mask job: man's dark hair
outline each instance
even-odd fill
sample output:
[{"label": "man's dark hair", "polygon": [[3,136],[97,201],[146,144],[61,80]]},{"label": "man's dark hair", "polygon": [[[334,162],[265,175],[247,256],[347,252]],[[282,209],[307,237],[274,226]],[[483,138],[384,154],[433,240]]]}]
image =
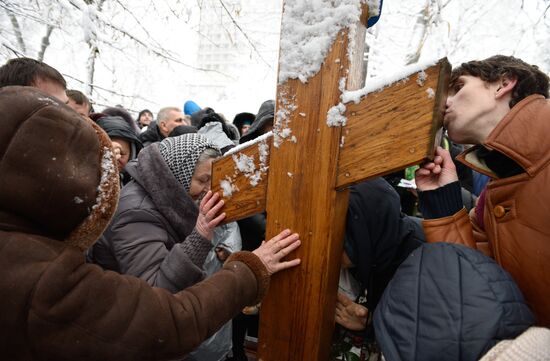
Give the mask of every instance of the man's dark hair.
[{"label": "man's dark hair", "polygon": [[76,104],[81,105],[90,105],[90,102],[86,95],[78,90],[70,89],[71,90],[66,90],[66,95],[76,103]]},{"label": "man's dark hair", "polygon": [[43,79],[52,81],[58,83],[66,88],[67,84],[63,76],[55,69],[45,63],[29,58],[15,58],[8,60],[7,63],[0,67],[0,87],[12,85],[29,86],[34,85],[37,79]]},{"label": "man's dark hair", "polygon": [[549,97],[549,77],[544,73],[535,65],[531,65],[517,58],[510,56],[496,55],[484,60],[463,63],[452,71],[450,82],[450,87],[453,88],[461,75],[469,75],[477,77],[486,82],[491,83],[496,82],[504,76],[517,79],[517,83],[514,88],[512,94],[512,98],[509,104],[510,108],[528,96],[534,94],[539,94],[547,98]]}]

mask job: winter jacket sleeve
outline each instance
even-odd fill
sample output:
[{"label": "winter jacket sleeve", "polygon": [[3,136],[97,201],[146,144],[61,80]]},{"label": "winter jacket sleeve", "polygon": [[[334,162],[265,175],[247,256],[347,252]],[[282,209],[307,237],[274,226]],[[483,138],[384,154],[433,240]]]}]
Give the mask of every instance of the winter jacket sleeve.
[{"label": "winter jacket sleeve", "polygon": [[67,248],[54,258],[37,262],[37,267],[45,267],[30,296],[27,332],[32,353],[42,360],[144,360],[180,358],[197,346],[247,305],[253,304],[265,294],[269,280],[267,271],[259,259],[251,253],[240,255],[224,264],[224,268],[208,279],[174,295],[163,289],[150,287],[143,280],[109,271],[104,271],[98,266],[84,263],[83,255],[74,248]]},{"label": "winter jacket sleeve", "polygon": [[109,230],[108,237],[119,265],[120,272],[138,277],[147,281],[150,285],[164,288],[174,293],[186,288],[200,281],[204,276],[202,266],[211,247],[210,241],[204,238],[194,231],[181,243],[177,243],[169,249],[169,245],[173,244],[168,233],[168,225],[163,222],[160,216],[148,210],[138,209],[130,209],[118,215]]}]

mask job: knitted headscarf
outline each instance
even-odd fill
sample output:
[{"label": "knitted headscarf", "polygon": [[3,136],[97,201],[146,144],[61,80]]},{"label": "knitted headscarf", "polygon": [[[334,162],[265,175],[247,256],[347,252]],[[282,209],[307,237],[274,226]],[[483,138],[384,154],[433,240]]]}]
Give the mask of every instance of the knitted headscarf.
[{"label": "knitted headscarf", "polygon": [[159,150],[168,167],[178,181],[183,185],[186,192],[189,192],[191,180],[195,167],[200,155],[208,148],[212,148],[218,150],[218,148],[204,136],[197,134],[186,134],[179,136],[166,138],[159,143]]}]

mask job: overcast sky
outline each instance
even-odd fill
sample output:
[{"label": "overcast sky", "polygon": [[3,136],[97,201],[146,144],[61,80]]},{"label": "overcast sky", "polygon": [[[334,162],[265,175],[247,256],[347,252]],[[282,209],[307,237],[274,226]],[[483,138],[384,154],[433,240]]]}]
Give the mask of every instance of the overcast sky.
[{"label": "overcast sky", "polygon": [[[155,113],[160,107],[172,105],[181,107],[186,100],[194,100],[201,106],[211,106],[231,119],[235,113],[242,111],[255,112],[263,100],[275,97],[282,1],[278,0],[226,0],[231,19],[224,10],[206,11],[213,3],[209,0],[186,2],[178,0],[126,2],[106,0],[101,15],[104,21],[128,32],[129,36],[117,33],[105,25],[95,26],[86,22],[89,17],[82,0],[37,0],[33,2],[22,0],[9,0],[0,9],[0,61],[4,62],[19,49],[9,11],[20,20],[22,34],[27,43],[26,55],[36,57],[47,23],[56,25],[43,60],[66,74],[70,88],[83,90],[89,49],[84,39],[94,33],[100,43],[94,83],[110,91],[98,90],[95,100],[101,104],[113,105],[119,103],[132,110],[150,109]],[[381,19],[368,33],[369,57],[368,77],[391,74],[412,60],[426,60],[447,56],[454,65],[467,60],[483,58],[499,53],[517,56],[541,66],[546,72],[550,72],[550,54],[547,50],[550,44],[550,22],[546,16],[550,0],[487,0],[482,2],[473,0],[385,0]],[[201,66],[198,62],[199,39],[216,43],[199,25],[199,21],[212,23],[211,27],[219,27],[239,44],[237,61],[241,66],[220,77],[231,79],[225,89],[205,87],[201,90],[197,85],[208,85],[219,81],[220,75],[195,69]],[[171,60],[159,57],[154,50],[163,49],[170,51]],[[145,42],[149,50],[137,44],[130,36]]]}]

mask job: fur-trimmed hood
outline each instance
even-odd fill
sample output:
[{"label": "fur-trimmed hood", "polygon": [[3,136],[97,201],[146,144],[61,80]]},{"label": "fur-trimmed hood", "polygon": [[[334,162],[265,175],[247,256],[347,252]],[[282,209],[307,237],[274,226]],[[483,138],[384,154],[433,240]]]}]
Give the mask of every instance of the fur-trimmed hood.
[{"label": "fur-trimmed hood", "polygon": [[21,232],[45,236],[85,250],[101,235],[116,209],[119,189],[119,178],[110,140],[100,127],[56,99],[32,87],[11,86],[0,89],[0,112],[3,116],[3,125],[0,129],[0,230]]}]

